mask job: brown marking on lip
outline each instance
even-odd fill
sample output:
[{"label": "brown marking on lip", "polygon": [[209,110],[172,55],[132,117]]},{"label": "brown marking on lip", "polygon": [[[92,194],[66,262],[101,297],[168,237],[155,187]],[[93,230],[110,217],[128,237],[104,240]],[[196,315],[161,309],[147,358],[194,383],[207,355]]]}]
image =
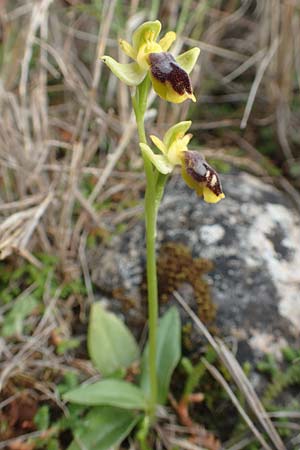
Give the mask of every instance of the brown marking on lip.
[{"label": "brown marking on lip", "polygon": [[149,58],[150,68],[152,76],[162,83],[169,82],[176,93],[180,95],[187,93],[191,95],[193,94],[191,83],[189,76],[179,65],[176,61],[172,54],[165,52],[159,53],[150,53]]},{"label": "brown marking on lip", "polygon": [[217,197],[223,193],[220,179],[217,173],[205,160],[199,152],[193,151],[186,151],[184,154],[184,162],[187,174],[193,178],[197,182],[205,184]]}]

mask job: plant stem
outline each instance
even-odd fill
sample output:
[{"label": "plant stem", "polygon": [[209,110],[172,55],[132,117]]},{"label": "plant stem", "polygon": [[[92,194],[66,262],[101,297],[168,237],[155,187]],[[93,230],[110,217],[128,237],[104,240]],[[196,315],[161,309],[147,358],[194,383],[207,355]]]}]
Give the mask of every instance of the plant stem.
[{"label": "plant stem", "polygon": [[[157,213],[159,201],[156,191],[156,178],[152,164],[147,158],[144,158],[144,163],[146,178],[145,209],[146,241],[147,277],[148,299],[149,342],[149,356],[150,401],[149,411],[150,419],[153,420],[155,413],[157,398],[157,373],[156,369],[157,339],[158,311],[157,273],[156,268],[156,254],[155,249]],[[146,138],[144,124],[144,117],[146,110],[150,81],[147,76],[142,84],[137,87],[136,95],[133,99],[133,103],[137,124],[140,143],[146,143]]]},{"label": "plant stem", "polygon": [[157,399],[157,379],[156,364],[157,342],[158,309],[157,277],[156,268],[156,256],[155,252],[156,230],[157,210],[155,202],[155,195],[153,195],[150,189],[146,189],[145,202],[146,241],[147,271],[148,306],[149,334],[149,368],[151,392],[150,401],[150,416],[154,415]]}]

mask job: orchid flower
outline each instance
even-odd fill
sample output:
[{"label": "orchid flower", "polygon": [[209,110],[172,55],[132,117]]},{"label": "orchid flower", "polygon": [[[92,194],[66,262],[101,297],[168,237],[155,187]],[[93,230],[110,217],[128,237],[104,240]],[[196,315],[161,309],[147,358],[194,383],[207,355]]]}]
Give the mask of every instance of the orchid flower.
[{"label": "orchid flower", "polygon": [[160,154],[155,153],[147,144],[140,143],[140,147],[145,156],[150,160],[159,172],[166,175],[172,172],[175,166],[181,166],[182,176],[187,185],[191,188],[195,190],[198,195],[203,197],[205,202],[212,203],[216,203],[225,197],[222,188],[219,176],[215,170],[208,164],[199,152],[188,150],[188,144],[192,137],[192,134],[186,134],[191,125],[191,121],[185,121],[176,124],[165,133],[163,140],[161,140],[157,137],[152,135],[150,137],[153,142],[160,152]]},{"label": "orchid flower", "polygon": [[122,39],[119,40],[120,48],[135,62],[124,64],[120,63],[109,56],[102,56],[102,60],[119,79],[129,86],[137,86],[143,81],[147,74],[149,74],[154,91],[162,98],[173,103],[180,103],[187,99],[196,101],[190,81],[189,75],[195,64],[200,53],[200,49],[196,47],[189,50],[175,58],[168,50],[176,38],[175,32],[171,31],[167,33],[164,37],[157,42],[158,37],[161,29],[161,23],[157,20],[146,22],[138,27],[133,34],[132,39],[132,45]]}]

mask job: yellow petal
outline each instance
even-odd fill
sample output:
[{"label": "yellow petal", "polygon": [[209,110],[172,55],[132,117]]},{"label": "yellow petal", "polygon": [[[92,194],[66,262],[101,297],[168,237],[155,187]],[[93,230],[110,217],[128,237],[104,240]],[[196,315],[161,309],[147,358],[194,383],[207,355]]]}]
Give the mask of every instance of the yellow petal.
[{"label": "yellow petal", "polygon": [[186,151],[186,146],[183,146],[181,141],[180,139],[175,141],[174,142],[170,147],[168,150],[167,156],[169,161],[174,165],[181,165],[182,163],[182,152],[185,151]]},{"label": "yellow petal", "polygon": [[191,72],[195,65],[197,60],[200,53],[200,49],[196,47],[195,47],[176,57],[176,60],[179,65],[189,74]]},{"label": "yellow petal", "polygon": [[182,153],[188,151],[187,146],[192,137],[192,134],[188,134],[182,138],[177,138],[170,146],[167,153],[167,156],[170,162],[174,165],[181,165],[182,163]]},{"label": "yellow petal", "polygon": [[136,53],[131,45],[126,41],[122,39],[119,39],[119,44],[124,53],[131,58],[134,59],[136,58]]},{"label": "yellow petal", "polygon": [[142,82],[145,77],[147,72],[143,69],[136,63],[123,64],[119,63],[112,58],[108,56],[103,56],[101,59],[119,79],[129,86],[137,86]]},{"label": "yellow petal", "polygon": [[182,139],[180,139],[182,147],[185,147],[186,148],[193,136],[190,132],[189,134],[185,135]]},{"label": "yellow petal", "polygon": [[171,46],[172,44],[176,39],[176,33],[172,31],[171,31],[167,33],[166,34],[159,42],[160,48],[161,46],[162,51],[166,52]]},{"label": "yellow petal", "polygon": [[153,135],[150,135],[150,138],[157,148],[164,154],[168,153],[167,152],[167,148],[163,142],[157,137]]}]

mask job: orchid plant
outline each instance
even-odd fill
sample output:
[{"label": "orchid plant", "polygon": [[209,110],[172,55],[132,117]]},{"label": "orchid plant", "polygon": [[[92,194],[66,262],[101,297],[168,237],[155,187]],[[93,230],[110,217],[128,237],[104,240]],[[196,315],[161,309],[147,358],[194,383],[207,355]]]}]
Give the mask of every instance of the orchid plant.
[{"label": "orchid plant", "polygon": [[[178,104],[186,100],[196,101],[189,75],[196,63],[200,50],[195,47],[176,57],[168,51],[177,36],[173,31],[168,32],[162,39],[158,40],[162,24],[157,20],[144,23],[133,33],[131,44],[121,39],[119,43],[121,48],[134,62],[121,64],[109,56],[102,56],[102,60],[117,77],[132,89],[132,102],[137,124],[139,143],[144,163],[146,179],[145,206],[148,305],[149,340],[141,358],[141,372],[138,386],[120,379],[128,367],[140,358],[138,347],[132,334],[118,318],[107,312],[98,304],[92,306],[88,342],[90,356],[95,366],[105,378],[101,381],[80,387],[66,394],[65,399],[72,402],[103,408],[90,413],[87,427],[77,434],[69,450],[79,450],[81,443],[87,448],[96,450],[108,448],[123,439],[138,422],[139,424],[138,438],[142,448],[147,448],[147,436],[151,425],[155,421],[157,405],[166,403],[171,375],[179,360],[181,351],[180,336],[180,318],[176,309],[172,308],[159,320],[155,245],[157,214],[168,176],[176,166],[180,166],[183,179],[205,202],[216,203],[222,199],[224,195],[218,174],[204,159],[199,152],[187,149],[193,135],[187,133],[191,125],[191,121],[184,121],[176,124],[167,130],[162,140],[154,135],[149,136],[155,147],[150,146],[147,140],[144,121],[151,84],[158,96],[167,101]],[[106,425],[109,430],[109,437],[103,435]],[[115,423],[114,433],[110,432]]]}]

